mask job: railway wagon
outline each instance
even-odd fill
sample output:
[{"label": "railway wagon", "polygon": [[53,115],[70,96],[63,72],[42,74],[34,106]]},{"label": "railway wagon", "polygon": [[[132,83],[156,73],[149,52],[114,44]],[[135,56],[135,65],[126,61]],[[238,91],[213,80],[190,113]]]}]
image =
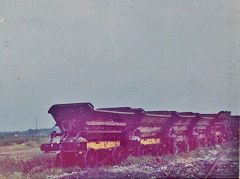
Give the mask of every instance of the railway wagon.
[{"label": "railway wagon", "polygon": [[[108,155],[105,155],[110,151],[115,155],[121,153],[120,149],[119,149],[123,133],[126,127],[126,122],[124,122],[122,118],[119,117],[118,113],[94,110],[93,104],[89,103],[79,103],[75,104],[67,104],[53,105],[48,111],[53,117],[56,122],[56,126],[60,128],[61,133],[52,132],[50,144],[43,144],[40,149],[46,152],[57,151],[57,162],[61,165],[73,165],[77,164],[86,165],[93,167],[96,160],[103,161],[100,157],[106,161]],[[134,117],[133,113],[121,113],[126,121],[130,120]]]},{"label": "railway wagon", "polygon": [[238,141],[239,137],[239,124],[240,116],[235,115],[231,115],[230,118],[230,129],[228,129],[229,133],[228,131],[228,140],[232,140],[237,139]]},{"label": "railway wagon", "polygon": [[192,129],[197,119],[197,114],[190,112],[185,112],[179,113],[175,111],[146,111],[147,116],[148,115],[153,115],[158,116],[161,120],[164,116],[167,121],[161,126],[164,130],[161,135],[164,139],[164,141],[161,146],[163,146],[162,151],[163,149],[163,153],[169,153],[176,154],[183,151],[189,151],[192,145],[191,138],[192,133]]},{"label": "railway wagon", "polygon": [[[207,146],[211,145],[220,144],[224,141],[228,140],[231,138],[233,129],[231,129],[231,122],[232,120],[230,116],[231,113],[228,111],[221,111],[217,114],[200,114],[200,119],[195,128],[195,133],[198,135],[194,135],[198,138],[199,144],[199,146]],[[201,135],[199,135],[199,131],[205,131],[201,133],[203,134]]]},{"label": "railway wagon", "polygon": [[169,134],[170,141],[172,141],[170,145],[171,146],[173,146],[174,152],[174,153],[183,152],[187,152],[196,148],[195,143],[195,142],[193,139],[193,128],[196,124],[199,119],[198,113],[186,112],[182,112],[180,113],[176,113],[177,116],[175,120],[170,129]]},{"label": "railway wagon", "polygon": [[176,117],[176,116],[171,114],[171,112],[167,111],[146,111],[142,118],[140,122],[140,124],[137,129],[135,130],[140,131],[141,135],[142,136],[140,136],[143,141],[151,136],[154,138],[157,138],[158,142],[157,145],[144,145],[144,143],[141,143],[141,155],[149,154],[161,155],[173,152],[169,146],[169,130]]},{"label": "railway wagon", "polygon": [[148,154],[157,155],[161,155],[167,153],[177,153],[180,151],[186,151],[194,149],[193,144],[194,127],[201,118],[207,118],[213,126],[208,128],[211,131],[216,131],[214,127],[215,124],[221,127],[226,119],[226,115],[218,115],[218,120],[215,120],[216,116],[202,115],[195,113],[188,112],[182,113],[178,113],[174,111],[145,111],[140,108],[121,107],[119,108],[103,108],[95,109],[91,103],[77,103],[73,104],[61,104],[53,105],[48,111],[53,117],[61,132],[59,133],[52,131],[51,136],[50,143],[41,145],[41,150],[45,152],[57,152],[57,164],[64,166],[79,164],[84,167],[88,166],[93,167],[100,164],[113,162],[117,163],[122,161],[129,155],[139,156]]}]

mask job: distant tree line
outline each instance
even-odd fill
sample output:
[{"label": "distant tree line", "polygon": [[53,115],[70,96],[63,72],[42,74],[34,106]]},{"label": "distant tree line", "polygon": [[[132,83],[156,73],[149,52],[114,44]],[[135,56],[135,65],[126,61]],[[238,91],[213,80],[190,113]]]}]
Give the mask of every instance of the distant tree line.
[{"label": "distant tree line", "polygon": [[37,129],[39,130],[34,129],[30,129],[26,131],[18,131],[4,132],[0,132],[0,137],[3,136],[33,136],[40,135],[38,136],[44,135],[48,135],[46,136],[50,135],[51,131],[51,129]]}]

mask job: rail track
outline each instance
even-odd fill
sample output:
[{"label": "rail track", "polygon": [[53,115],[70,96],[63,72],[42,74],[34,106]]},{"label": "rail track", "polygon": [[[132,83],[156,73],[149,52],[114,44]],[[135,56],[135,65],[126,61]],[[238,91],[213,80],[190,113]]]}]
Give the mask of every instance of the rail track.
[{"label": "rail track", "polygon": [[236,147],[232,146],[233,147],[231,151],[229,153],[223,152],[219,153],[215,161],[208,172],[207,173],[204,178],[239,178],[239,148],[235,146]]},{"label": "rail track", "polygon": [[[185,178],[239,178],[239,146],[237,141],[234,142],[232,143],[233,142],[226,143],[220,146],[216,146],[216,150],[209,149],[208,151],[210,152],[205,151],[202,157],[191,162],[186,160],[185,162],[181,163],[176,163],[172,165],[167,165],[167,170],[163,171],[162,175],[161,172],[159,176],[165,176],[168,178],[178,178],[176,177]],[[216,154],[214,153],[217,152]]]}]

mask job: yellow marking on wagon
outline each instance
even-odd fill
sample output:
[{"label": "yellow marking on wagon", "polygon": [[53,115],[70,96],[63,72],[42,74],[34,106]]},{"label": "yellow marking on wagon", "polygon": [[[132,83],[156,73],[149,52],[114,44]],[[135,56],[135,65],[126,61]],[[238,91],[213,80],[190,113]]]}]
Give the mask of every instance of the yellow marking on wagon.
[{"label": "yellow marking on wagon", "polygon": [[221,135],[221,133],[222,132],[218,131],[216,133],[217,137],[219,135]]},{"label": "yellow marking on wagon", "polygon": [[152,144],[156,144],[160,143],[160,139],[158,137],[157,139],[153,138],[148,138],[150,139],[141,139],[140,142],[141,144],[146,145]]},{"label": "yellow marking on wagon", "polygon": [[87,148],[92,148],[96,150],[101,149],[114,148],[112,147],[120,146],[120,141],[100,141],[98,142],[91,142],[87,143]]},{"label": "yellow marking on wagon", "polygon": [[107,122],[101,121],[90,121],[86,122],[86,124],[91,126],[91,125],[95,126],[96,124],[96,126],[100,125],[101,127],[101,125],[112,126],[126,126],[126,123],[120,122],[106,121]]}]

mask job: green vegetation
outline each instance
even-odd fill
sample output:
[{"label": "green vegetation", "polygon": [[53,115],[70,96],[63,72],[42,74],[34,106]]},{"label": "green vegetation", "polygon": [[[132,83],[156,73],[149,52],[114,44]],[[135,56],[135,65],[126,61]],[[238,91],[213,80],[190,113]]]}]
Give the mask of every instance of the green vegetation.
[{"label": "green vegetation", "polygon": [[12,145],[17,144],[26,144],[31,146],[32,145],[39,145],[47,140],[49,140],[49,136],[51,131],[50,129],[40,129],[36,130],[30,129],[26,131],[2,132],[0,132],[0,146]]},{"label": "green vegetation", "polygon": [[47,136],[0,136],[0,146],[12,145],[17,144],[24,144],[24,143],[31,146],[32,145],[39,145],[44,141],[48,140],[50,138]]},{"label": "green vegetation", "polygon": [[51,131],[51,129],[40,129],[36,130],[34,129],[30,129],[26,131],[21,131],[5,132],[0,132],[0,137],[3,136],[37,136],[50,135]]}]

